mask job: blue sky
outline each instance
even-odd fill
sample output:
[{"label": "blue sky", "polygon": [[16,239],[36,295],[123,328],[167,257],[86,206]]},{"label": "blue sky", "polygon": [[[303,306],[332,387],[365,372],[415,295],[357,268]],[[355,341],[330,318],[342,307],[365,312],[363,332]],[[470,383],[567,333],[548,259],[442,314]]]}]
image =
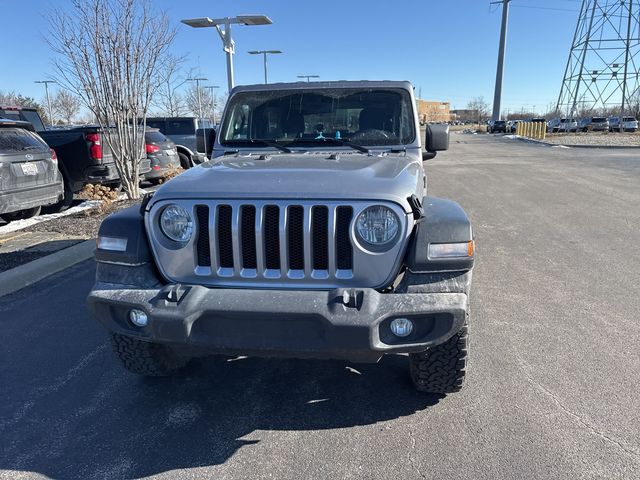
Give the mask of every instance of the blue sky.
[{"label": "blue sky", "polygon": [[[409,79],[422,93],[423,98],[451,102],[453,107],[464,108],[471,97],[482,96],[491,103],[493,96],[501,11],[488,0],[324,0],[320,2],[297,0],[150,0],[160,9],[165,10],[179,28],[173,51],[187,57],[185,68],[194,67],[211,82],[226,87],[226,64],[220,41],[214,29],[193,29],[179,23],[182,18],[207,16],[218,17],[249,13],[263,13],[272,17],[274,25],[234,28],[236,46],[235,65],[236,83],[259,83],[263,81],[262,58],[246,54],[251,49],[281,49],[285,54],[270,57],[270,81],[295,81],[298,74],[317,74],[326,80],[349,79]],[[512,0],[503,102],[503,110],[535,106],[540,113],[557,98],[581,0]],[[47,8],[64,8],[68,0],[0,0],[0,16],[3,26],[3,47],[0,56],[0,91],[16,91],[40,99],[44,96],[42,87],[32,81],[51,75],[51,54],[44,40],[48,27]],[[7,48],[10,37],[15,37],[18,48]]]}]

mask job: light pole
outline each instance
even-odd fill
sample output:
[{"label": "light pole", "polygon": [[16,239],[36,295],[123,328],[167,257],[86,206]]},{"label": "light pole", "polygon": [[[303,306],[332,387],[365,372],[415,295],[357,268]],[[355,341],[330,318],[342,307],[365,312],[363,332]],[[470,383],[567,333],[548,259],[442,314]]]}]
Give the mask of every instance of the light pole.
[{"label": "light pole", "polygon": [[[226,52],[227,64],[228,87],[230,93],[234,86],[233,57],[235,50],[235,44],[231,36],[231,24],[252,25],[265,25],[272,24],[272,20],[268,17],[264,15],[240,15],[235,17],[228,17],[216,19],[212,19],[208,17],[188,19],[181,20],[181,22],[194,28],[206,28],[215,27],[223,43],[223,50]],[[220,26],[224,26],[224,31]]]},{"label": "light pole", "polygon": [[213,86],[206,86],[203,88],[209,89],[213,98],[213,123],[215,126],[216,122],[216,111],[215,113],[216,105],[216,89],[220,88],[220,87],[216,85],[211,85]]},{"label": "light pole", "polygon": [[501,3],[503,7],[501,32],[500,39],[497,68],[494,98],[492,120],[500,120],[501,116],[501,101],[503,81],[504,64],[506,45],[508,21],[509,9],[509,4],[511,0],[498,0],[490,3],[492,4],[497,4]]},{"label": "light pole", "polygon": [[320,78],[320,76],[318,75],[298,75],[297,78],[306,78],[308,83],[309,81],[310,83],[310,79],[313,78]]},{"label": "light pole", "polygon": [[202,77],[198,77],[196,78],[188,78],[187,81],[191,81],[196,83],[197,97],[198,111],[198,115],[201,121],[202,119],[201,97],[200,82],[201,81],[206,81],[209,79]]},{"label": "light pole", "polygon": [[[206,81],[209,79],[202,77],[198,77],[196,78],[188,78],[187,81],[191,81],[196,83],[198,109],[199,126],[197,127],[202,128],[202,123],[203,118],[202,113],[201,98],[200,81]],[[207,150],[206,145],[206,135],[204,135],[204,154],[206,159]]]},{"label": "light pole", "polygon": [[263,56],[264,74],[264,83],[267,84],[268,82],[267,58],[267,54],[282,54],[282,51],[278,50],[261,50],[257,51],[253,50],[255,51],[248,51],[249,54],[254,55],[262,54]]},{"label": "light pole", "polygon": [[53,125],[53,117],[51,103],[48,88],[48,84],[51,83],[58,83],[52,80],[41,80],[39,81],[35,81],[35,83],[41,84],[45,84],[45,89],[48,108],[50,125]]}]

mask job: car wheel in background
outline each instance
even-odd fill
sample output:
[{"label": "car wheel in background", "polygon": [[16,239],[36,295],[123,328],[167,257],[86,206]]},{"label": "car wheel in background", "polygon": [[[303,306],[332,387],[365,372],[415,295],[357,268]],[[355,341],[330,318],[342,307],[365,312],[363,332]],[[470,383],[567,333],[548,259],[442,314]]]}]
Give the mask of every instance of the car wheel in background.
[{"label": "car wheel in background", "polygon": [[178,152],[178,154],[180,161],[181,167],[186,170],[187,169],[191,168],[192,164],[190,158],[186,155],[184,153]]},{"label": "car wheel in background", "polygon": [[47,214],[58,213],[66,210],[73,204],[74,195],[71,189],[66,180],[65,179],[64,186],[64,194],[63,198],[59,202],[42,208],[42,213]]},{"label": "car wheel in background", "polygon": [[8,213],[2,214],[1,217],[4,221],[8,222],[25,219],[31,218],[41,213],[41,207],[32,207],[34,208]]}]

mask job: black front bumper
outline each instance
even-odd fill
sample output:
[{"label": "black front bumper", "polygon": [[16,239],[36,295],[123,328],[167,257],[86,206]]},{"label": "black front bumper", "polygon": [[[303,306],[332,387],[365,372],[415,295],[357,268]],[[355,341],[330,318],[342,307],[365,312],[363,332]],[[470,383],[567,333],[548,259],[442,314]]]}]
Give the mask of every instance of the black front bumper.
[{"label": "black front bumper", "polygon": [[[117,284],[97,282],[88,298],[88,305],[93,314],[108,330],[154,342],[169,344],[192,355],[215,353],[308,358],[340,358],[367,362],[376,361],[385,353],[418,352],[444,342],[457,332],[465,322],[468,298],[464,293],[383,294],[371,289],[337,289],[329,291],[220,289],[193,285],[169,285],[162,287],[140,289]],[[410,336],[400,339],[391,333],[389,323],[397,317],[410,318],[414,324],[414,330]],[[147,327],[136,327],[127,319],[132,308],[143,310],[149,317]]]}]

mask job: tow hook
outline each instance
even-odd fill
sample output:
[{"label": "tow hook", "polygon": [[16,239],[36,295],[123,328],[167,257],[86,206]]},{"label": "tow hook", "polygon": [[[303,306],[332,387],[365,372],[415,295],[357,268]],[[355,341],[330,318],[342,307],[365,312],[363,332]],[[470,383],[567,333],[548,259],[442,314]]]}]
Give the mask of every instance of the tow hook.
[{"label": "tow hook", "polygon": [[350,308],[354,308],[358,310],[361,308],[363,302],[364,292],[360,290],[351,289],[349,290],[344,290],[342,293],[342,302],[345,307]]}]

